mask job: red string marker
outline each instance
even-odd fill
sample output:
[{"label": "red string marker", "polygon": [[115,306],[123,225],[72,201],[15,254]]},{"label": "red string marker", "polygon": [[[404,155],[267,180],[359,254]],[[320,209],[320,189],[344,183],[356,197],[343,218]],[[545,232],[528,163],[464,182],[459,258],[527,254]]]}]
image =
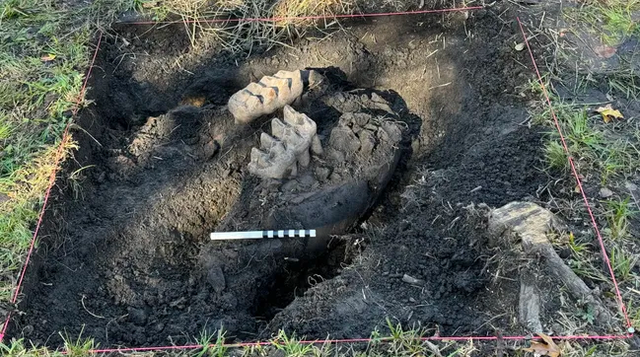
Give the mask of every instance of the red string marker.
[{"label": "red string marker", "polygon": [[[54,161],[54,167],[50,175],[48,186],[45,192],[43,204],[39,213],[38,219],[26,258],[21,271],[18,281],[11,299],[11,303],[15,304],[19,295],[30,259],[34,250],[35,244],[42,222],[47,205],[49,200],[52,188],[55,182],[59,161],[61,160],[64,144],[68,139],[70,125],[72,121],[70,120],[65,127],[63,132],[62,139],[56,151],[56,157]],[[78,111],[86,90],[88,81],[92,71],[101,44],[102,36],[102,31],[98,31],[98,39],[95,50],[88,69],[82,86],[75,105],[72,111],[74,117]],[[2,343],[11,319],[11,312],[9,312],[0,333],[0,343]]]},{"label": "red string marker", "polygon": [[635,332],[627,312],[612,265],[609,258],[605,247],[603,238],[599,229],[586,194],[583,188],[581,180],[574,164],[573,159],[566,143],[560,124],[553,107],[547,90],[541,75],[536,61],[530,46],[523,26],[518,16],[517,20],[536,73],[551,114],[556,128],[560,136],[564,150],[568,156],[568,160],[571,168],[572,173],[577,183],[586,209],[590,217],[592,225],[596,233],[603,257],[609,271],[613,283],[620,308],[626,321],[628,334],[631,334]]}]

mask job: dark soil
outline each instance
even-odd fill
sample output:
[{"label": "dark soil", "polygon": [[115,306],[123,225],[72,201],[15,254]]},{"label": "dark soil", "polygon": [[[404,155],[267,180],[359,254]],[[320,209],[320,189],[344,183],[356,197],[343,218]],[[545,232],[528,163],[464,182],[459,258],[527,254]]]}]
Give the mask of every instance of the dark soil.
[{"label": "dark soil", "polygon": [[[499,8],[462,14],[392,17],[345,23],[344,28],[323,39],[302,39],[290,47],[244,57],[210,51],[197,55],[180,25],[153,30],[143,27],[116,27],[117,36],[105,37],[88,93],[96,104],[83,112],[78,125],[87,130],[74,133],[82,146],[67,170],[85,167],[83,181],[60,180],[34,262],[28,271],[20,315],[11,326],[10,336],[23,336],[38,344],[60,346],[60,332],[93,337],[102,346],[144,346],[188,343],[203,331],[224,328],[232,341],[266,338],[281,328],[308,337],[366,337],[377,327],[384,327],[387,319],[407,325],[418,325],[443,335],[495,334],[494,326],[503,326],[503,333],[524,333],[512,316],[519,287],[494,294],[488,258],[492,256],[485,227],[487,206],[498,206],[514,200],[535,200],[548,179],[539,169],[541,132],[525,125],[528,116],[517,87],[530,79],[526,53],[512,50],[519,36],[511,13]],[[248,153],[265,127],[265,119],[245,128],[236,127],[224,106],[230,95],[251,81],[276,71],[318,67],[328,76],[333,93],[372,88],[389,102],[406,129],[399,163],[385,190],[380,187],[357,220],[337,234],[314,240],[272,240],[213,244],[208,239],[209,232],[233,228],[254,229],[283,228],[280,221],[256,223],[249,211],[269,209],[250,204],[257,200],[259,182],[247,173]],[[315,111],[313,105],[306,113],[329,129],[341,111],[334,106]],[[411,284],[403,281],[404,274],[419,280]],[[346,194],[345,202],[357,198]]]}]

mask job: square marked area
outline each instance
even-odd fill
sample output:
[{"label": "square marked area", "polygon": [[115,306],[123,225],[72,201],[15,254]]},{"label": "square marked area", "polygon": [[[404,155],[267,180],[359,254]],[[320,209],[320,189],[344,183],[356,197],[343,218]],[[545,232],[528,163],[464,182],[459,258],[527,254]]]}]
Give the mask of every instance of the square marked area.
[{"label": "square marked area", "polygon": [[[517,243],[497,240],[487,229],[488,210],[515,201],[545,202],[547,176],[541,170],[541,142],[545,128],[529,126],[523,87],[532,79],[526,53],[513,50],[521,34],[493,10],[466,12],[344,20],[340,30],[314,34],[265,51],[256,46],[242,55],[232,55],[216,42],[213,27],[189,33],[181,23],[161,26],[117,25],[102,41],[87,95],[94,103],[80,112],[74,137],[81,144],[58,183],[41,232],[39,246],[27,273],[19,315],[13,319],[7,334],[56,348],[63,344],[60,333],[94,338],[100,347],[181,345],[191,343],[203,331],[225,330],[228,342],[264,340],[281,329],[311,339],[368,337],[377,328],[384,330],[388,321],[424,330],[425,335],[468,336],[523,335],[531,333],[518,321],[521,284],[535,272],[543,330],[558,335],[610,332],[611,327],[585,323],[574,329],[557,316],[572,316],[587,309],[537,260],[524,256]],[[271,117],[282,117],[282,111],[264,116],[246,126],[236,125],[226,106],[231,95],[251,83],[282,70],[294,71],[309,68],[323,76],[293,107],[315,121],[323,150],[292,178],[265,181],[247,172],[251,149],[259,145],[261,132],[271,133]],[[293,238],[213,243],[207,238],[212,231],[318,228],[318,238]],[[392,125],[402,134],[394,141],[389,138]]]}]

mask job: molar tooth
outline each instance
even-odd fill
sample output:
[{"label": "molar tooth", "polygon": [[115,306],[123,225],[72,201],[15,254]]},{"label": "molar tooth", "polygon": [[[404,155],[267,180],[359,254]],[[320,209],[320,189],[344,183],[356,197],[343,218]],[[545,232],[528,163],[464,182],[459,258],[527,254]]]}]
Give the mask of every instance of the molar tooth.
[{"label": "molar tooth", "polygon": [[285,106],[284,111],[285,122],[277,118],[273,118],[271,122],[272,135],[263,132],[260,137],[260,147],[263,151],[256,149],[252,150],[252,155],[248,170],[253,174],[267,178],[283,178],[287,176],[295,176],[300,168],[307,167],[311,162],[310,148],[315,155],[322,152],[321,143],[316,133],[317,129],[315,122],[303,114],[298,113],[289,106]]},{"label": "molar tooth", "polygon": [[285,123],[291,125],[301,135],[309,139],[316,135],[317,129],[316,123],[303,113],[299,113],[289,106],[285,106],[283,110]]},{"label": "molar tooth", "polygon": [[252,148],[251,153],[251,164],[255,165],[259,168],[263,168],[270,165],[271,161],[268,153],[256,148]]},{"label": "molar tooth", "polygon": [[272,134],[275,138],[282,139],[285,134],[286,126],[281,120],[277,118],[273,118],[271,122],[271,126]]},{"label": "molar tooth", "polygon": [[260,116],[272,113],[277,110],[296,101],[303,93],[304,85],[301,71],[280,71],[273,76],[265,76],[258,83],[252,82],[243,89],[231,96],[228,105],[228,109],[234,116],[236,123],[248,123]]},{"label": "molar tooth", "polygon": [[260,137],[260,145],[261,149],[269,149],[275,145],[277,141],[275,138],[264,132],[263,132]]}]

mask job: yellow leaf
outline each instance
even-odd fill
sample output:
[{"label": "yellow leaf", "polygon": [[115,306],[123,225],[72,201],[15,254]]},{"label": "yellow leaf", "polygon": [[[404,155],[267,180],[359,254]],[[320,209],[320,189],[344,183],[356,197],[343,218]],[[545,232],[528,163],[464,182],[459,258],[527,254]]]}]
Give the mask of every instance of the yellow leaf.
[{"label": "yellow leaf", "polygon": [[531,341],[531,346],[528,348],[522,348],[522,351],[531,352],[539,356],[560,357],[560,349],[549,336],[539,333],[538,335],[542,338],[544,342],[535,341]]},{"label": "yellow leaf", "polygon": [[597,108],[595,111],[601,114],[605,123],[609,122],[613,119],[623,119],[624,117],[619,110],[613,109],[614,108],[609,104],[605,105],[607,106]]},{"label": "yellow leaf", "polygon": [[48,62],[53,60],[57,57],[56,56],[55,54],[48,54],[48,55],[41,57],[41,60],[45,62]]}]

